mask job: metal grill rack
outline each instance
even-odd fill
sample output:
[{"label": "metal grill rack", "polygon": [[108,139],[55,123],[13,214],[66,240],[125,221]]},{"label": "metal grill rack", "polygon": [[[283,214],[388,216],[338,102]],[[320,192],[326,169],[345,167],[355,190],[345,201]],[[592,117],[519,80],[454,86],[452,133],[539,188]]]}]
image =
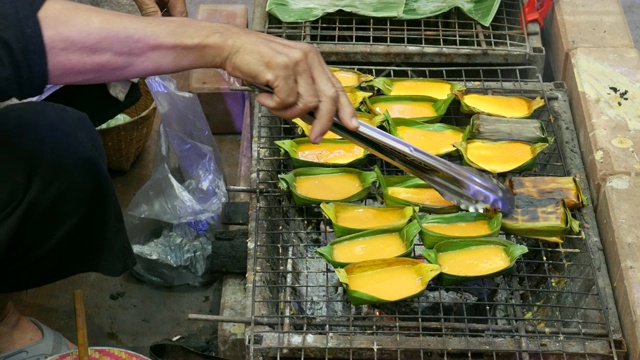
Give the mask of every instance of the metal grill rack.
[{"label": "metal grill rack", "polygon": [[[531,239],[501,235],[528,246],[529,250],[516,264],[513,274],[456,286],[441,286],[433,281],[420,298],[376,306],[351,306],[332,268],[312,252],[332,239],[318,206],[295,207],[290,194],[278,189],[277,176],[291,170],[290,160],[281,154],[273,141],[299,136],[293,124],[276,117],[255,103],[254,109],[253,184],[258,190],[251,212],[247,283],[248,305],[251,310],[251,323],[246,332],[248,357],[252,359],[591,359],[623,359],[626,353],[592,207],[588,206],[573,214],[583,225],[580,235],[567,235],[561,245]],[[524,175],[576,176],[585,192],[589,193],[564,86],[560,83],[543,83],[540,78],[530,79],[531,67],[489,68],[445,68],[363,67],[354,69],[376,76],[441,78],[462,83],[471,92],[543,97],[546,105],[535,111],[531,118],[541,119],[555,142],[538,156],[538,167]],[[463,127],[471,116],[460,114],[458,101],[453,102],[442,122]],[[378,165],[387,174],[397,174],[398,170],[375,157],[363,169]],[[413,256],[417,257],[421,247],[419,243]],[[375,201],[374,190],[367,201]]]},{"label": "metal grill rack", "polygon": [[399,20],[387,18],[373,18],[355,15],[345,12],[327,14],[314,21],[291,23],[284,22],[265,12],[267,0],[259,0],[255,2],[252,29],[283,38],[315,44],[319,49],[327,62],[400,63],[420,63],[533,65],[542,74],[545,54],[541,41],[540,28],[536,22],[528,24],[525,31],[522,26],[522,0],[502,0],[492,24],[486,28],[456,9],[435,17],[417,20]]}]

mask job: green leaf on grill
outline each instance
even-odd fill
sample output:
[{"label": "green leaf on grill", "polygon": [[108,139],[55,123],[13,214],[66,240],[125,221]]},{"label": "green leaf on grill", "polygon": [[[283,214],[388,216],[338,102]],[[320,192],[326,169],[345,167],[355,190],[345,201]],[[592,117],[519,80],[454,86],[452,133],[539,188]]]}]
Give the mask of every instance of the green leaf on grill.
[{"label": "green leaf on grill", "polygon": [[[448,240],[467,239],[479,238],[484,237],[497,236],[500,230],[502,215],[501,213],[493,214],[470,212],[460,212],[452,214],[431,214],[417,216],[421,226],[420,234],[423,244],[426,248],[432,248],[440,242]],[[427,228],[426,226],[437,224],[441,224],[458,225],[463,226],[467,223],[485,220],[488,224],[489,231],[485,233],[472,235],[447,235]]]},{"label": "green leaf on grill", "polygon": [[[288,153],[291,158],[292,163],[295,168],[308,167],[316,167],[320,166],[325,167],[350,167],[358,165],[364,162],[368,153],[366,150],[358,147],[353,148],[357,150],[358,148],[362,151],[360,155],[354,158],[350,161],[334,162],[336,161],[322,161],[318,159],[310,160],[300,158],[300,146],[308,146],[311,148],[320,149],[323,144],[339,146],[344,146],[351,149],[354,145],[350,142],[346,140],[336,139],[324,139],[318,144],[312,144],[309,138],[298,138],[293,140],[289,139],[283,140],[279,140],[274,142],[277,146],[281,148],[281,154]],[[323,152],[326,154],[332,153],[328,148]]]},{"label": "green leaf on grill", "polygon": [[[373,229],[377,229],[398,230],[405,226],[413,216],[417,209],[411,206],[401,207],[392,207],[370,206],[347,203],[329,203],[323,202],[320,207],[324,215],[331,220],[334,232],[338,238],[340,237],[355,233]],[[388,217],[388,221],[381,221],[374,225],[367,225],[367,221],[372,213],[377,213],[380,218]],[[345,223],[343,220],[344,216],[352,219],[359,216],[359,221],[357,226],[352,223]]]},{"label": "green leaf on grill", "polygon": [[389,78],[379,77],[367,82],[367,85],[375,87],[379,89],[386,95],[410,95],[427,96],[441,100],[445,99],[450,95],[465,89],[463,85],[438,79],[418,78]]},{"label": "green leaf on grill", "polygon": [[[294,200],[297,205],[303,205],[318,204],[324,201],[333,201],[348,202],[357,201],[366,197],[370,189],[371,184],[377,179],[377,175],[373,172],[349,168],[334,168],[312,167],[295,169],[288,173],[279,175],[279,184],[280,188],[291,191]],[[340,199],[330,198],[331,193],[326,193],[327,197],[323,198],[313,198],[300,193],[298,190],[296,180],[302,177],[315,177],[320,178],[327,175],[336,175],[339,174],[353,174],[357,175],[362,186],[361,190],[347,197]]]}]

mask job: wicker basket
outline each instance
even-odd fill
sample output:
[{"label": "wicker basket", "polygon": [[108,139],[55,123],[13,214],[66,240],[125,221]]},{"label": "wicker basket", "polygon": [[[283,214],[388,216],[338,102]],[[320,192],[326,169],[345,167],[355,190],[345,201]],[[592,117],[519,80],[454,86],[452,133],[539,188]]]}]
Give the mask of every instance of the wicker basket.
[{"label": "wicker basket", "polygon": [[132,120],[123,124],[108,128],[98,130],[101,137],[107,158],[107,165],[110,170],[121,171],[127,172],[133,163],[137,158],[149,140],[153,126],[156,113],[156,105],[150,92],[144,80],[140,79],[138,83],[142,94],[140,100],[135,104],[123,112],[132,118]]}]

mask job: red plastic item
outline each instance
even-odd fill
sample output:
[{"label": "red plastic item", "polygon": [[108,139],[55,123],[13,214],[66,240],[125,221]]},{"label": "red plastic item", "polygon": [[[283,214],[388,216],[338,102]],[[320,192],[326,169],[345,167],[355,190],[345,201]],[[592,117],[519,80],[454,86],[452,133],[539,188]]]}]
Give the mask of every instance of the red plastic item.
[{"label": "red plastic item", "polygon": [[546,15],[551,8],[553,0],[528,0],[523,7],[524,23],[525,25],[532,21],[537,21],[542,29],[543,25],[543,21]]}]

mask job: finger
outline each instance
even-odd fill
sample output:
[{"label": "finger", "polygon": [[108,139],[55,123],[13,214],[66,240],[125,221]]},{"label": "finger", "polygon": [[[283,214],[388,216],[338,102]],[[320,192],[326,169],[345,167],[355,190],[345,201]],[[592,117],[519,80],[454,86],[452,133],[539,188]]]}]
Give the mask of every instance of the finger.
[{"label": "finger", "polygon": [[167,4],[166,5],[167,10],[170,16],[179,17],[187,17],[188,15],[186,4],[185,0],[168,0]]},{"label": "finger", "polygon": [[354,106],[346,94],[343,87],[339,81],[327,67],[327,71],[331,79],[338,94],[338,108],[337,113],[338,117],[345,126],[349,129],[353,131],[357,130],[359,125],[359,121],[355,112]]},{"label": "finger", "polygon": [[135,0],[135,3],[142,16],[153,17],[157,17],[161,16],[161,12],[154,0]]}]

